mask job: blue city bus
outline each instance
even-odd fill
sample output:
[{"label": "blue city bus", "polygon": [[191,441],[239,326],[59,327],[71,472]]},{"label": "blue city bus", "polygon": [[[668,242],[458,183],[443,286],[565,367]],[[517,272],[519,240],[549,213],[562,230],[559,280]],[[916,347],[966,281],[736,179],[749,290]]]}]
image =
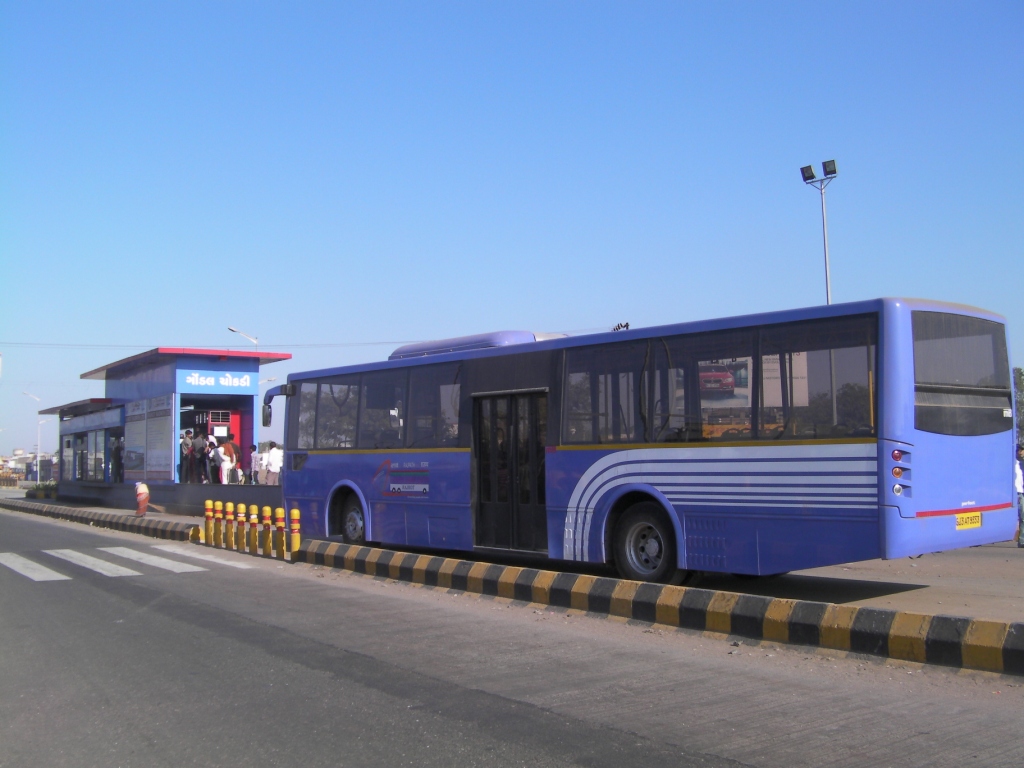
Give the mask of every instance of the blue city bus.
[{"label": "blue city bus", "polygon": [[1014,419],[1004,318],[981,309],[926,300],[877,300],[572,337],[505,332],[403,346],[383,362],[298,373],[265,395],[264,423],[269,425],[273,397],[286,396],[283,494],[288,507],[301,509],[303,533],[352,543],[477,553],[529,553],[549,560],[612,564],[624,578],[677,583],[696,571],[759,575],[878,558],[895,558],[1009,540],[1017,527],[1012,482]]}]

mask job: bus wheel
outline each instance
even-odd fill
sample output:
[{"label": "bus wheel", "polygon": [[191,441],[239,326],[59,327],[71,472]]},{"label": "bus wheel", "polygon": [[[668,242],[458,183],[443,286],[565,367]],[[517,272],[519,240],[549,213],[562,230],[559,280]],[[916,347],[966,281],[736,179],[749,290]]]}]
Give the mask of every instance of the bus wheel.
[{"label": "bus wheel", "polygon": [[673,532],[661,510],[660,506],[652,502],[644,502],[635,505],[625,512],[616,529],[614,543],[614,553],[617,570],[623,578],[640,581],[666,582],[676,575],[676,558]]},{"label": "bus wheel", "polygon": [[342,530],[344,542],[350,544],[365,544],[365,522],[364,513],[358,498],[354,495],[350,495],[344,504],[342,515]]}]

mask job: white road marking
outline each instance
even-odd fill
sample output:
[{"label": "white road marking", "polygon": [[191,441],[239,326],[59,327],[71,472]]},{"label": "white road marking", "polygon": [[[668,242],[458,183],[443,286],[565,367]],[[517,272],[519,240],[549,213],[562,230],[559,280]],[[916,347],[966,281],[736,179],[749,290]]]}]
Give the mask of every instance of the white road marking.
[{"label": "white road marking", "polygon": [[240,569],[249,569],[254,567],[248,564],[224,558],[208,553],[195,545],[158,544],[154,548],[191,558],[212,562],[223,565]]},{"label": "white road marking", "polygon": [[34,581],[47,581],[68,580],[72,578],[45,567],[14,553],[0,553],[0,563],[14,571]]},{"label": "white road marking", "polygon": [[178,573],[207,571],[205,568],[187,563],[183,563],[123,547],[111,547],[107,548],[98,548],[102,551],[144,564]]},{"label": "white road marking", "polygon": [[102,574],[109,577],[134,576],[143,575],[139,572],[107,562],[97,558],[67,549],[58,550],[43,550],[48,554]]}]

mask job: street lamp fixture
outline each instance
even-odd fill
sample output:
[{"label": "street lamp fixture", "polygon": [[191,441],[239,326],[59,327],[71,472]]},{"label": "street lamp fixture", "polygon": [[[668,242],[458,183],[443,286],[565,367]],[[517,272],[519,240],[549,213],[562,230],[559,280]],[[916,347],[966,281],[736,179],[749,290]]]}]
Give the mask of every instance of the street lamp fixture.
[{"label": "street lamp fixture", "polygon": [[823,178],[817,179],[812,165],[805,166],[800,169],[803,182],[817,188],[820,192],[822,213],[825,269],[826,294],[827,304],[831,304],[830,276],[825,188],[837,175],[837,169],[835,160],[827,160],[822,163]]},{"label": "street lamp fixture", "polygon": [[229,331],[239,334],[253,343],[258,351],[258,338],[251,336],[240,330],[236,328],[232,327],[228,327]]}]

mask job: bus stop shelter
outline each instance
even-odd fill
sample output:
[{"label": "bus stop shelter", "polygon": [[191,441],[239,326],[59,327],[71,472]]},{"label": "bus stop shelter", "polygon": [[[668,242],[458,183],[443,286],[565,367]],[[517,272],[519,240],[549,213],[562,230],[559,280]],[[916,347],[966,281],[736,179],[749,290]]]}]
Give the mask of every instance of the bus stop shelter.
[{"label": "bus stop shelter", "polygon": [[182,481],[180,435],[187,429],[219,439],[231,438],[242,448],[241,467],[246,471],[251,465],[250,446],[259,444],[258,398],[261,366],[291,358],[290,353],[160,347],[85,372],[80,378],[105,381],[104,397],[79,401],[39,411],[59,416],[60,494],[80,497],[85,485],[92,487],[89,496],[103,496],[102,489],[142,481],[148,484],[167,485]]}]

